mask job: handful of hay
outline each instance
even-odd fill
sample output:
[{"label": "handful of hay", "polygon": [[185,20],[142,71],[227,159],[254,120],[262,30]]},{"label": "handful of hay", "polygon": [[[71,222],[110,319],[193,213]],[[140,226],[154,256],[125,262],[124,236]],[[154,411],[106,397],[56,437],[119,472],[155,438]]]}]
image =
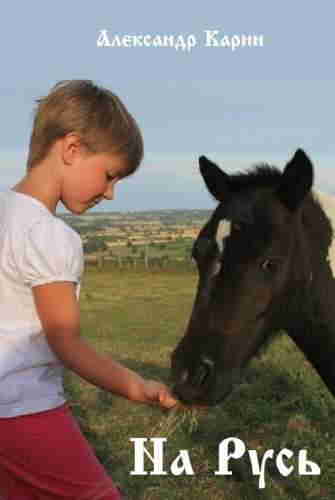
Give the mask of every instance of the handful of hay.
[{"label": "handful of hay", "polygon": [[207,408],[203,406],[186,406],[181,403],[175,406],[170,410],[169,410],[168,414],[163,416],[158,425],[153,428],[150,435],[152,437],[159,435],[164,437],[168,437],[177,431],[176,430],[182,426],[187,425],[187,432],[190,434],[196,430],[199,426],[199,422],[200,412]]}]

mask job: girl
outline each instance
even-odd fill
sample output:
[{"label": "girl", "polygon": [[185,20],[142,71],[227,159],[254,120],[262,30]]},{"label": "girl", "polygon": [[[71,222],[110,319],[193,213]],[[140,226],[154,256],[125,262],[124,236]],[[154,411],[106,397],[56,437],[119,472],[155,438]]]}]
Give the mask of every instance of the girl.
[{"label": "girl", "polygon": [[81,337],[78,301],[83,264],[82,243],[77,233],[54,215],[59,200],[73,213],[80,214],[104,199],[112,200],[114,187],[118,181],[136,171],[143,157],[142,135],[135,121],[118,98],[110,91],[97,86],[90,81],[77,80],[61,82],[54,87],[48,96],[38,101],[31,138],[26,176],[11,189],[0,195],[0,482],[0,495],[6,500],[48,500],[65,498],[79,500],[116,500],[121,498],[120,493],[95,456],[80,431],[64,398],[62,374],[64,365],[98,387],[137,402],[158,404],[163,408],[170,408],[177,403],[164,384],[144,378],[109,357],[100,355]]}]

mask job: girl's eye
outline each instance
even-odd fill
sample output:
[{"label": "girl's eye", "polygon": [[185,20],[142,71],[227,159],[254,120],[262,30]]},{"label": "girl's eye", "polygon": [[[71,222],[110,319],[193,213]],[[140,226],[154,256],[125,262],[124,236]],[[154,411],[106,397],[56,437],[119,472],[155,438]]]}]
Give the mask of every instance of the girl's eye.
[{"label": "girl's eye", "polygon": [[107,174],[106,173],[106,177],[108,181],[110,181],[114,180],[115,177],[113,175]]}]

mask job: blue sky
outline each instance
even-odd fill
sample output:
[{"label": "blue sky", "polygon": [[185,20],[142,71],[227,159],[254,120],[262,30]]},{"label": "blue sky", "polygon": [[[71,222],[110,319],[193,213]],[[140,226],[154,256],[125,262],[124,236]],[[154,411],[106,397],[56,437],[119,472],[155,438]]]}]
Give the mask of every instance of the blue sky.
[{"label": "blue sky", "polygon": [[[88,78],[110,88],[120,96],[141,126],[145,143],[145,159],[138,174],[118,185],[114,202],[104,202],[99,208],[115,210],[138,210],[168,208],[211,208],[214,204],[205,189],[198,172],[197,157],[206,154],[228,171],[240,170],[258,162],[267,162],[282,167],[298,147],[304,148],[314,162],[317,188],[335,193],[334,158],[335,154],[334,119],[335,114],[334,93],[335,68],[332,62],[334,49],[333,26],[335,7],[328,0],[315,3],[258,1],[250,2],[208,2],[197,5],[193,2],[130,2],[102,1],[91,3],[59,1],[55,2],[6,3],[2,8],[0,37],[1,63],[0,98],[1,120],[0,155],[1,189],[11,186],[24,175],[34,99],[46,94],[52,85],[61,79]],[[189,52],[167,48],[140,47],[120,48],[97,48],[96,41],[100,29],[107,29],[110,35],[195,35],[199,44]],[[264,47],[238,49],[203,47],[204,30],[219,30],[221,35],[260,34],[264,35]]]}]

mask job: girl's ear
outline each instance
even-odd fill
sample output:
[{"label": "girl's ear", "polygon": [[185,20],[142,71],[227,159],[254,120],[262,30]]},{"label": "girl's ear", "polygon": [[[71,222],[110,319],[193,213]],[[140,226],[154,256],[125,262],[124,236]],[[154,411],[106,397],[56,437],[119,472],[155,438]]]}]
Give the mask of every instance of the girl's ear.
[{"label": "girl's ear", "polygon": [[313,184],[313,165],[308,157],[302,149],[298,149],[292,158],[286,166],[282,175],[282,179],[279,187],[276,193],[280,201],[293,213],[300,205],[303,201],[305,197],[310,191]]},{"label": "girl's ear", "polygon": [[83,153],[83,146],[79,136],[75,133],[69,133],[60,139],[61,143],[61,148],[64,164],[68,165],[72,164],[77,155]]},{"label": "girl's ear", "polygon": [[226,200],[230,190],[229,181],[229,176],[224,172],[214,163],[208,159],[204,156],[201,156],[199,159],[200,172],[205,182],[207,188],[210,193],[217,201],[221,202]]}]

